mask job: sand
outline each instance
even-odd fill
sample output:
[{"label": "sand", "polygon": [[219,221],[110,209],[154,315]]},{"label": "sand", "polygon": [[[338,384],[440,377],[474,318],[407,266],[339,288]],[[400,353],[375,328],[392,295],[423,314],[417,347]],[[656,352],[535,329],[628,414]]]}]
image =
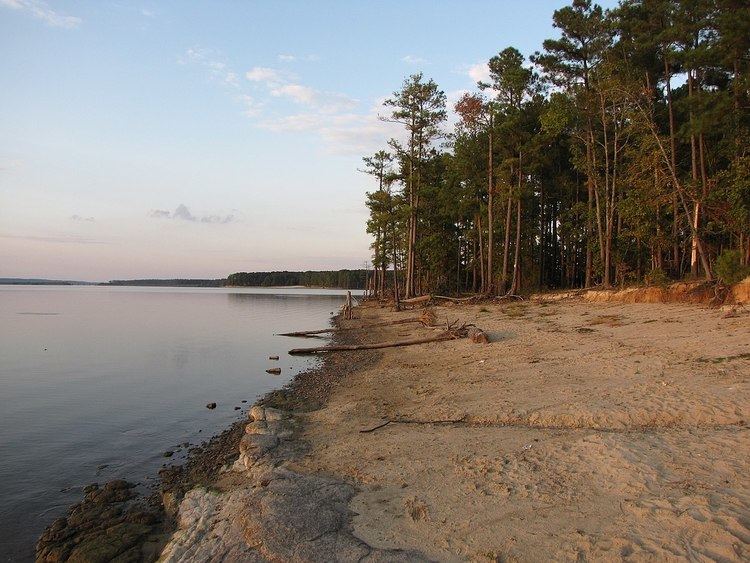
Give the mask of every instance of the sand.
[{"label": "sand", "polygon": [[[466,339],[379,351],[376,358],[336,383],[324,408],[301,415],[309,452],[295,464],[300,472],[326,475],[352,483],[358,492],[351,500],[354,535],[376,548],[415,550],[437,560],[515,561],[566,560],[750,560],[750,314],[725,319],[719,311],[693,305],[592,303],[567,300],[558,302],[435,307],[439,319],[474,323],[489,333],[491,344],[474,344]],[[372,342],[427,335],[429,329],[403,325],[372,330],[364,340]],[[412,315],[372,306],[359,308],[357,324]],[[389,420],[397,421],[369,433],[359,432]]]}]

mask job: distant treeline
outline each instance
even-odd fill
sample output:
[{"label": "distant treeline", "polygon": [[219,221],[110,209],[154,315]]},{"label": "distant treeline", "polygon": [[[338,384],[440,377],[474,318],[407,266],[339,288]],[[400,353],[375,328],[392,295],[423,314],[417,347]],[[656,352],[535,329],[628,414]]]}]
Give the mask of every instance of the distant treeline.
[{"label": "distant treeline", "polygon": [[332,287],[346,289],[365,289],[367,271],[362,269],[356,270],[343,270],[335,271],[308,271],[302,272],[296,271],[252,272],[242,272],[231,274],[226,281],[226,286],[256,287],[287,286]]},{"label": "distant treeline", "polygon": [[37,278],[0,278],[0,285],[91,285],[92,282],[79,281],[75,280],[56,280]]},{"label": "distant treeline", "polygon": [[226,279],[137,279],[135,280],[112,280],[102,285],[129,286],[151,286],[174,287],[223,287],[226,283]]}]

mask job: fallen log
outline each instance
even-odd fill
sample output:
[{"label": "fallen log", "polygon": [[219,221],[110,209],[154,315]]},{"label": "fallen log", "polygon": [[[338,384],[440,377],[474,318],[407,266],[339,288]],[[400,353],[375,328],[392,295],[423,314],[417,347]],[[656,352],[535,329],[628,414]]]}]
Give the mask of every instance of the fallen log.
[{"label": "fallen log", "polygon": [[412,323],[420,323],[427,327],[433,325],[436,319],[434,313],[427,308],[420,317],[414,317],[389,321],[378,322],[356,327],[333,327],[325,329],[279,333],[278,336],[299,337],[313,337],[320,334],[358,330],[365,330],[370,328],[388,326]]},{"label": "fallen log", "polygon": [[432,298],[432,296],[428,294],[428,295],[421,296],[408,299],[404,299],[400,301],[400,305],[416,305],[424,303],[428,303]]},{"label": "fallen log", "polygon": [[436,295],[432,297],[436,299],[446,300],[455,303],[461,303],[470,301],[478,299],[480,296],[476,295],[460,298],[444,296]]},{"label": "fallen log", "polygon": [[452,340],[461,337],[451,332],[444,332],[439,335],[425,338],[397,341],[391,341],[373,344],[345,345],[338,345],[308,348],[300,348],[289,350],[289,355],[299,355],[316,354],[340,351],[351,351],[360,350],[379,349],[393,347],[400,347],[441,341]]}]

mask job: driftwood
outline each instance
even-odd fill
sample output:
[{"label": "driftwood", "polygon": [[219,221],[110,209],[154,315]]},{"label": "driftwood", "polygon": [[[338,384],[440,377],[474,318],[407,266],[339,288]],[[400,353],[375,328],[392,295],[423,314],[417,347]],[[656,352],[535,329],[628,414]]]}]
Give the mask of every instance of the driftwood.
[{"label": "driftwood", "polygon": [[309,348],[303,348],[293,349],[289,351],[289,355],[296,355],[315,354],[340,351],[350,351],[376,349],[407,346],[470,337],[474,343],[489,342],[484,332],[471,325],[464,324],[456,328],[457,320],[452,323],[447,323],[445,329],[441,333],[434,336],[422,338],[369,344],[345,345],[338,345]]},{"label": "driftwood", "polygon": [[481,297],[481,296],[476,295],[460,298],[444,296],[436,295],[432,297],[434,297],[436,299],[446,300],[455,303],[462,303],[475,300]]},{"label": "driftwood", "polygon": [[432,298],[432,296],[428,294],[429,295],[425,295],[412,298],[408,299],[402,299],[399,303],[406,304],[416,304],[428,301]]},{"label": "driftwood", "polygon": [[416,424],[420,425],[445,424],[460,424],[466,421],[466,416],[458,419],[436,420],[424,420],[402,419],[390,419],[373,427],[359,430],[360,433],[371,433],[390,424]]},{"label": "driftwood", "polygon": [[391,341],[373,344],[345,345],[338,345],[309,348],[300,348],[289,350],[289,355],[300,355],[315,354],[339,351],[347,351],[377,349],[407,346],[455,339],[463,337],[449,331],[430,337],[416,339],[397,341]]},{"label": "driftwood", "polygon": [[410,317],[410,318],[379,322],[361,326],[353,327],[343,327],[304,331],[299,331],[284,333],[279,333],[278,336],[301,337],[314,337],[317,335],[338,332],[357,330],[366,330],[371,328],[413,323],[420,323],[426,327],[432,326],[436,320],[434,313],[430,309],[426,309],[419,317]]}]

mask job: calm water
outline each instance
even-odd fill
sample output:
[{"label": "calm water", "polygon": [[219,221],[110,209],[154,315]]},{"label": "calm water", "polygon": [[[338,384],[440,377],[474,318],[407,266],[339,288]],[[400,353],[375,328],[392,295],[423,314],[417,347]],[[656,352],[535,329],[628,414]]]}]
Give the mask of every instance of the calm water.
[{"label": "calm water", "polygon": [[[260,395],[283,384],[314,361],[288,356],[287,350],[301,344],[299,339],[272,336],[276,332],[327,327],[330,314],[343,303],[342,291],[283,289],[210,289],[98,287],[26,287],[0,286],[0,394],[2,414],[0,441],[0,560],[22,561],[32,559],[34,542],[43,528],[80,498],[83,485],[121,477],[143,483],[153,480],[167,450],[177,451],[170,462],[184,460],[185,448],[175,449],[181,443],[197,444],[231,424]],[[282,376],[267,375],[265,368],[283,367]],[[280,355],[281,362],[268,362],[268,355]],[[209,401],[218,403],[214,411],[204,407]]]}]

